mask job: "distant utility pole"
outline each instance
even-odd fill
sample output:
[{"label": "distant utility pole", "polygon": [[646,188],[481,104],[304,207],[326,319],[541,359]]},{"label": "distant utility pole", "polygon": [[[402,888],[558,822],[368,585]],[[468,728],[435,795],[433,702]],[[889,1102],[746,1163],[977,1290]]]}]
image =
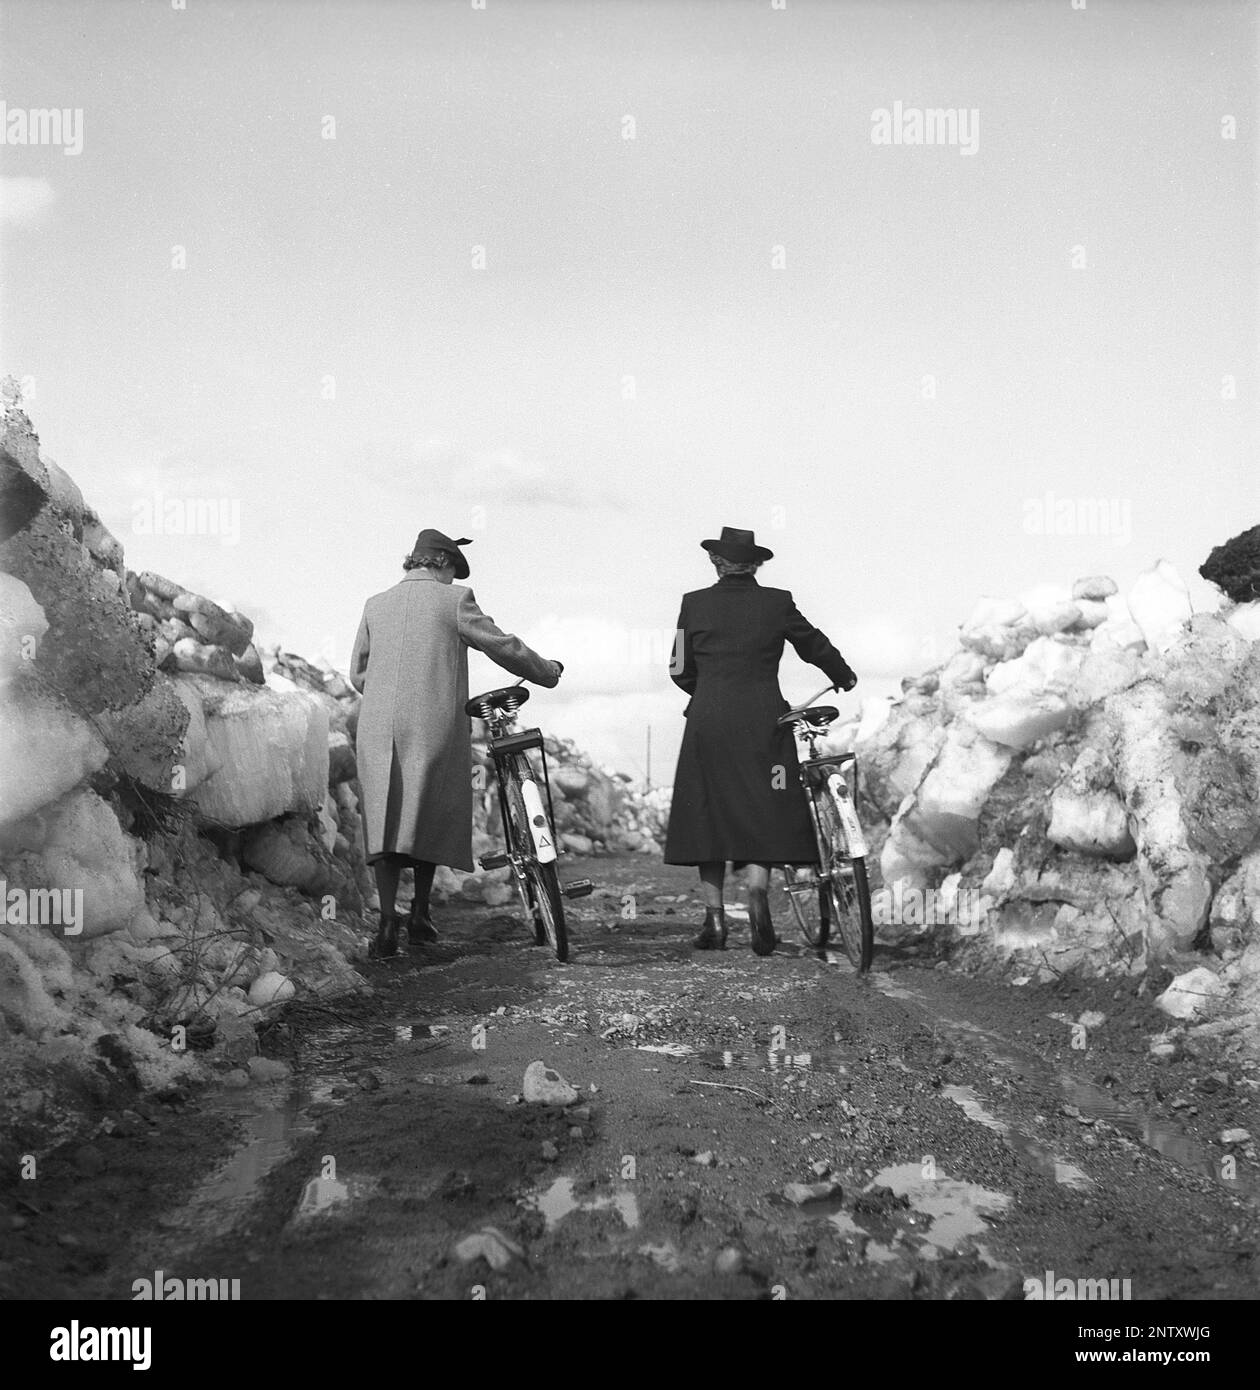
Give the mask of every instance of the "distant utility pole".
[{"label": "distant utility pole", "polygon": [[646,733],[646,783],[645,790],[650,791],[652,786],[651,777],[651,727],[648,723]]}]

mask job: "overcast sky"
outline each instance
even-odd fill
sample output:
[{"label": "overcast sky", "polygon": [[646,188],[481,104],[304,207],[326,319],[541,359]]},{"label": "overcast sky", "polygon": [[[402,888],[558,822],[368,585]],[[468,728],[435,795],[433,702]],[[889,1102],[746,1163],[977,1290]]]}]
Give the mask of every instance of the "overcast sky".
[{"label": "overcast sky", "polygon": [[[1107,571],[1123,584],[1164,556],[1211,602],[1195,571],[1212,545],[1260,520],[1256,480],[1257,8],[1250,4],[1071,1],[907,4],[485,0],[259,3],[9,0],[0,11],[0,96],[11,113],[54,107],[81,113],[80,144],[4,145],[2,366],[34,385],[29,410],[45,444],[124,543],[132,568],[157,570],[253,614],[264,638],[345,664],[365,596],[391,584],[422,526],[470,536],[471,585],[488,613],[567,664],[564,686],[530,706],[539,721],[636,774],[653,724],[656,780],[670,780],[684,703],[663,672],[680,593],[713,580],[699,541],[728,524],[752,529],[777,553],[760,580],[790,589],[864,679],[844,708],[936,660],[977,597]],[[147,522],[173,500],[201,502],[201,534],[151,535]],[[790,699],[810,695],[824,680],[788,655],[782,682]],[[954,111],[931,144],[911,144],[915,111]]]}]

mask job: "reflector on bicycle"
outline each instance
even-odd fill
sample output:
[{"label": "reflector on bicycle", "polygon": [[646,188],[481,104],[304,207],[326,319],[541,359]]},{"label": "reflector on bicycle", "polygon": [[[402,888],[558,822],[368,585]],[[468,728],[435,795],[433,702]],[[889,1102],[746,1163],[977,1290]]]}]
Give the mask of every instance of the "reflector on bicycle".
[{"label": "reflector on bicycle", "polygon": [[502,755],[543,747],[543,737],[539,729],[535,728],[489,741],[489,747],[495,754]]}]

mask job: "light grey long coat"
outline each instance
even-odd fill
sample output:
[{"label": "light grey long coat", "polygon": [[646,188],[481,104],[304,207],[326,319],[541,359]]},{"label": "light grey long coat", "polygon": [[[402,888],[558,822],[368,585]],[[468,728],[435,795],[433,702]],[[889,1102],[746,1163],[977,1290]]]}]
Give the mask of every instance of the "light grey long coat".
[{"label": "light grey long coat", "polygon": [[363,695],[356,732],[356,752],[368,859],[390,852],[471,871],[472,789],[471,723],[463,708],[468,698],[467,649],[472,646],[515,675],[549,688],[558,684],[551,665],[515,636],[502,632],[477,604],[471,588],[441,582],[420,570],[412,570],[395,586],[368,599],[354,645],[349,679]]}]

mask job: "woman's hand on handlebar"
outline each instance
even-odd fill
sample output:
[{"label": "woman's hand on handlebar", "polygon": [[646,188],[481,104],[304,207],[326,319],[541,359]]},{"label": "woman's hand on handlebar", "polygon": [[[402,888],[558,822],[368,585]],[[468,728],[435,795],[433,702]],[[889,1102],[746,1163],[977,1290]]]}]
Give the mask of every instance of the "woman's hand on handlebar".
[{"label": "woman's hand on handlebar", "polygon": [[563,672],[564,668],[563,663],[553,660],[549,662],[553,669],[557,682],[558,682]]}]

